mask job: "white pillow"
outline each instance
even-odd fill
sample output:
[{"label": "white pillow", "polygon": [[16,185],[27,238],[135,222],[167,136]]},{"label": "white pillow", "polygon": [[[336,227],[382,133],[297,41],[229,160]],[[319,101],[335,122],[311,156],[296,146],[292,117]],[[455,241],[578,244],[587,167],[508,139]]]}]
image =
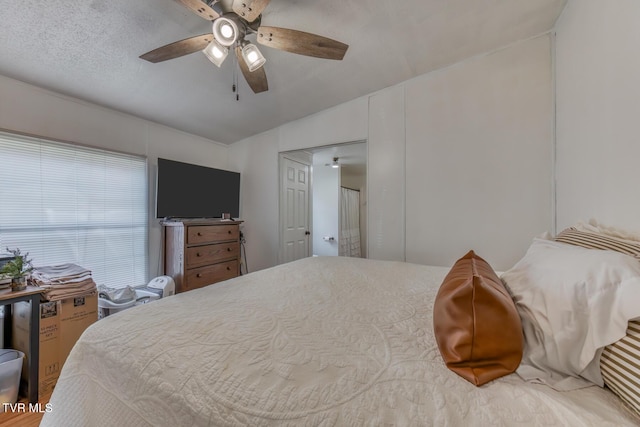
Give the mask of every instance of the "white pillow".
[{"label": "white pillow", "polygon": [[628,320],[640,317],[640,262],[630,256],[610,251],[593,250],[542,239],[535,239],[526,254],[516,265],[501,276],[512,295],[521,316],[525,338],[525,348],[522,362],[517,372],[523,379],[543,382],[559,390],[569,390],[594,384],[604,386],[598,365],[602,348],[625,336]]}]

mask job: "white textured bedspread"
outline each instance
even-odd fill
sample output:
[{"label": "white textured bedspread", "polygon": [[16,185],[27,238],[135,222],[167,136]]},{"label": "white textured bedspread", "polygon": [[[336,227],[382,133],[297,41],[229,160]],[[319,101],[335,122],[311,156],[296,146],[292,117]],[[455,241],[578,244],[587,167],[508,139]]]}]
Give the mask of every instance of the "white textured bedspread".
[{"label": "white textured bedspread", "polygon": [[448,269],[409,264],[333,257],[305,259],[137,307],[102,319],[86,331],[70,354],[51,399],[52,412],[45,414],[41,426],[329,426],[614,426],[637,425],[637,421],[610,392],[596,387],[561,393],[545,386],[526,383],[514,374],[477,388],[447,369],[443,363],[433,336],[432,308],[437,290]]}]

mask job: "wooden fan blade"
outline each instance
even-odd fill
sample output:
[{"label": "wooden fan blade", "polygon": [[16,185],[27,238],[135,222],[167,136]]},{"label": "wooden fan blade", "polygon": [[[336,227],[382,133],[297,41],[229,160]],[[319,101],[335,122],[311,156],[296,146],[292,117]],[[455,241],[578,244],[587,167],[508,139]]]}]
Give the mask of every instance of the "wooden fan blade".
[{"label": "wooden fan blade", "polygon": [[243,75],[251,88],[255,93],[263,92],[268,90],[268,84],[266,74],[264,70],[264,66],[252,72],[250,72],[248,67],[242,55],[242,49],[238,46],[235,50],[239,65]]},{"label": "wooden fan blade", "polygon": [[270,2],[270,0],[234,0],[233,5],[233,11],[244,19],[249,22],[253,22],[260,15]]},{"label": "wooden fan blade", "polygon": [[274,27],[260,26],[258,30],[257,42],[266,46],[298,54],[327,59],[342,60],[348,48],[348,45],[332,39],[317,35],[296,30]]},{"label": "wooden fan blade", "polygon": [[141,55],[140,58],[148,61],[154,63],[165,61],[203,50],[213,39],[213,34],[209,33],[189,38],[166,45]]},{"label": "wooden fan blade", "polygon": [[180,3],[187,8],[201,17],[207,20],[212,21],[220,16],[217,12],[201,0],[174,0]]}]

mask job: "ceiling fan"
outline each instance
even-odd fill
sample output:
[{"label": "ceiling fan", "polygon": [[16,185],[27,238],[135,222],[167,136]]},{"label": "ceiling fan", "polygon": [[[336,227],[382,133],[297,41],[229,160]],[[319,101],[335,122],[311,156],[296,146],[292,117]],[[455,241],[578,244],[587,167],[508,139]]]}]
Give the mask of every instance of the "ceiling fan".
[{"label": "ceiling fan", "polygon": [[232,48],[235,53],[242,73],[254,93],[268,91],[268,84],[263,65],[266,60],[256,45],[246,38],[255,34],[258,44],[298,54],[327,59],[342,60],[349,45],[322,36],[301,31],[277,27],[261,26],[262,13],[271,0],[269,0],[174,0],[206,20],[214,22],[212,33],[192,37],[163,46],[141,55],[140,58],[155,63],[164,61],[201,51],[219,68]]},{"label": "ceiling fan", "polygon": [[326,163],[325,166],[329,166],[333,168],[340,168],[339,157],[336,156],[335,158],[334,156],[331,163]]}]

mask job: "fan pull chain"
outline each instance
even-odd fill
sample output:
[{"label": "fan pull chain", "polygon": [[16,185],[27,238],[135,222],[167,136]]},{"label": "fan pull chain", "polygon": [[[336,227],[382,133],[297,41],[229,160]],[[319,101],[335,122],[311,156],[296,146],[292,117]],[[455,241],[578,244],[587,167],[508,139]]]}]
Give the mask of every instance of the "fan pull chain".
[{"label": "fan pull chain", "polygon": [[235,57],[234,56],[233,73],[233,79],[232,90],[236,95],[236,101],[239,101],[239,96],[238,75],[238,69],[239,65],[237,62]]}]

